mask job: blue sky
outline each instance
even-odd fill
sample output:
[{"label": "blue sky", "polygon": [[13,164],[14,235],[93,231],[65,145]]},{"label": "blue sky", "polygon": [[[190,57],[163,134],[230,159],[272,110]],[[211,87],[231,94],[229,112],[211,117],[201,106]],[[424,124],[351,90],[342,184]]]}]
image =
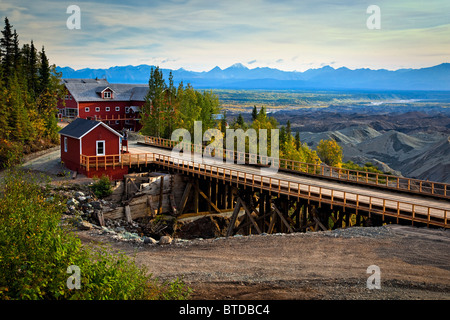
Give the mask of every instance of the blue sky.
[{"label": "blue sky", "polygon": [[[166,68],[202,71],[218,66],[224,68],[240,61],[249,68],[264,67],[302,71],[327,65],[334,67],[385,69],[416,68],[431,66],[450,61],[450,0],[369,0],[310,0],[306,1],[230,0],[226,1],[188,0],[113,1],[1,0],[0,9],[2,20],[6,15],[19,34],[21,43],[28,43],[32,38],[38,49],[44,44],[51,63],[61,66],[69,66],[75,69],[86,68],[105,68],[118,65],[130,65],[151,64]],[[70,15],[65,12],[70,5],[79,5],[81,12],[81,30],[69,30],[65,24]],[[381,30],[367,29],[366,22],[370,15],[365,11],[369,5],[378,5],[381,10]]]}]

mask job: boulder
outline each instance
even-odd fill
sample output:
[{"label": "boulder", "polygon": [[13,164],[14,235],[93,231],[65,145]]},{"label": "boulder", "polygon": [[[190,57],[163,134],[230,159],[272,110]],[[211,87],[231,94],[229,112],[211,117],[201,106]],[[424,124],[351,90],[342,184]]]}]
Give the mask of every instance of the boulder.
[{"label": "boulder", "polygon": [[87,201],[87,197],[83,196],[79,196],[81,197],[77,197],[77,199],[79,202],[83,202]]},{"label": "boulder", "polygon": [[77,207],[79,204],[79,200],[78,202],[75,198],[71,198],[69,199],[68,199],[66,203],[68,207],[69,206],[73,206]]},{"label": "boulder", "polygon": [[159,241],[159,244],[162,245],[170,244],[172,241],[173,240],[172,237],[168,236],[162,236]]},{"label": "boulder", "polygon": [[143,242],[146,244],[155,244],[159,241],[157,241],[151,237],[144,236],[143,238]]},{"label": "boulder", "polygon": [[77,198],[81,197],[85,197],[85,194],[83,192],[79,191],[78,190],[75,194],[76,199]]},{"label": "boulder", "polygon": [[93,225],[90,223],[84,220],[80,220],[82,221],[77,221],[75,222],[75,226],[80,230],[89,230],[93,228]]}]

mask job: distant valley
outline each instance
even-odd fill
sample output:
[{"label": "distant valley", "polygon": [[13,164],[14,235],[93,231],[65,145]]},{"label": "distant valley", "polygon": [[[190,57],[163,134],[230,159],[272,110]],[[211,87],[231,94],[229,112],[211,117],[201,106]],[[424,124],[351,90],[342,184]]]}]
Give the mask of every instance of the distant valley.
[{"label": "distant valley", "polygon": [[334,139],[343,147],[344,161],[350,160],[361,165],[369,161],[379,167],[382,171],[413,178],[450,183],[450,108],[427,110],[377,114],[373,112],[359,113],[347,111],[343,113],[340,107],[332,107],[320,110],[309,110],[305,109],[288,111],[280,111],[273,114],[283,126],[289,119],[293,132],[299,132],[301,141],[315,149],[320,139]]}]

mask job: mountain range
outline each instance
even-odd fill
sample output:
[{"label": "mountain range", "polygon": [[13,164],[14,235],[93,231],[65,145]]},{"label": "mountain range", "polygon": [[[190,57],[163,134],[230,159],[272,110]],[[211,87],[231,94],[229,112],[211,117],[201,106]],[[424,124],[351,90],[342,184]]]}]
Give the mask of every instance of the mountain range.
[{"label": "mountain range", "polygon": [[[450,91],[450,63],[444,63],[431,67],[416,69],[399,69],[394,71],[383,69],[376,70],[365,68],[353,70],[345,67],[335,68],[328,66],[315,69],[310,69],[303,72],[295,71],[284,71],[277,69],[265,67],[261,67],[250,69],[240,63],[237,63],[225,69],[218,67],[203,72],[189,71],[182,68],[176,70],[162,69],[164,76],[168,77],[170,71],[172,71],[175,83],[189,83],[194,87],[200,89],[254,89],[277,90],[309,90],[313,89],[348,90],[427,90]],[[57,67],[56,71],[61,72],[63,78],[105,78],[112,83],[132,83],[137,84],[148,83],[151,68],[156,66],[144,65],[130,66],[116,66],[105,69],[92,69],[88,68],[77,70],[67,67]]]}]

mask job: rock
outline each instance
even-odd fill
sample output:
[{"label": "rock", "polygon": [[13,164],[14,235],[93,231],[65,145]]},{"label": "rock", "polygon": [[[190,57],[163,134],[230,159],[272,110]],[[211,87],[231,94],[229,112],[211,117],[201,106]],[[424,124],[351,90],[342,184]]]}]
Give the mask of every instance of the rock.
[{"label": "rock", "polygon": [[87,198],[84,196],[79,196],[81,197],[77,197],[77,199],[79,202],[83,202],[87,201]]},{"label": "rock", "polygon": [[119,235],[121,239],[126,240],[135,241],[139,242],[143,241],[139,235],[135,233],[125,232]]},{"label": "rock", "polygon": [[102,232],[102,234],[110,234],[115,235],[116,233],[115,231],[103,226],[102,228],[101,226]]},{"label": "rock", "polygon": [[150,237],[144,236],[143,238],[143,242],[146,244],[156,244],[157,242],[156,240]]},{"label": "rock", "polygon": [[75,214],[77,211],[75,206],[73,205],[69,205],[67,206],[68,210],[68,213],[71,214]]},{"label": "rock", "polygon": [[116,227],[115,230],[117,232],[121,232],[122,233],[126,232],[126,229],[124,227],[118,226],[120,227]]},{"label": "rock", "polygon": [[95,209],[101,210],[102,209],[102,205],[100,201],[94,201],[90,202],[90,205]]},{"label": "rock", "polygon": [[79,204],[79,203],[75,198],[72,198],[68,199],[66,203],[68,207],[69,206],[73,206],[77,207]]},{"label": "rock", "polygon": [[76,199],[77,198],[81,197],[85,197],[85,194],[83,192],[79,191],[78,190],[75,194]]},{"label": "rock", "polygon": [[93,206],[89,203],[84,203],[83,205],[82,203],[82,208],[85,210],[93,210]]},{"label": "rock", "polygon": [[80,221],[76,221],[75,224],[76,227],[81,230],[89,230],[93,228],[92,224],[86,221],[82,220]]},{"label": "rock", "polygon": [[161,245],[170,244],[172,241],[173,240],[172,237],[168,236],[162,236],[159,241],[160,246]]}]

